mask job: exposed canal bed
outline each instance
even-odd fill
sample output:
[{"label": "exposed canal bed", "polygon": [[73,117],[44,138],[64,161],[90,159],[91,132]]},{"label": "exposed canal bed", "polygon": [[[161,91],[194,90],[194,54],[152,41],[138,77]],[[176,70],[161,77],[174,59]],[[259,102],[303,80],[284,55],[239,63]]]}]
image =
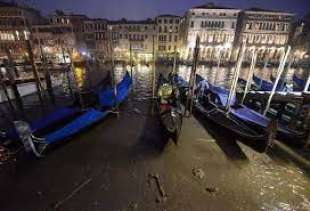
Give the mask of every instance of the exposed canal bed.
[{"label": "exposed canal bed", "polygon": [[[121,107],[121,112],[119,120],[112,114],[105,120],[78,136],[74,137],[65,143],[52,148],[43,159],[26,158],[17,162],[15,166],[0,174],[0,210],[8,211],[13,210],[113,210],[199,210],[310,210],[310,187],[309,170],[297,165],[275,146],[266,153],[258,153],[250,147],[234,139],[232,135],[199,118],[185,118],[178,147],[169,141],[160,128],[157,118],[151,115],[150,109],[151,105],[149,98],[152,92],[152,70],[146,66],[137,66],[133,76],[133,89],[128,100]],[[116,75],[119,80],[127,67],[116,66]],[[164,72],[169,72],[164,67],[159,69]]]}]

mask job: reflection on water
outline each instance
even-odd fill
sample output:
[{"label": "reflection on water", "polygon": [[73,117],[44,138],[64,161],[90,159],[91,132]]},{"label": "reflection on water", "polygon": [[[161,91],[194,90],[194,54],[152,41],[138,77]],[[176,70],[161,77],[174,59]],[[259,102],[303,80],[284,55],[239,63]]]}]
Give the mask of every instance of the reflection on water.
[{"label": "reflection on water", "polygon": [[[234,67],[222,67],[218,68],[217,66],[211,66],[213,67],[202,65],[198,65],[197,68],[197,73],[207,80],[212,84],[228,88],[232,79],[234,71]],[[294,74],[300,78],[306,78],[309,71],[308,69],[298,68],[291,68],[285,71],[282,78],[284,78],[289,84],[292,83],[292,78]],[[276,76],[278,69],[277,67],[269,67],[265,69],[261,67],[262,68],[255,68],[254,73],[257,76],[267,81],[271,81],[271,76]],[[189,66],[182,65],[178,67],[178,73],[187,80],[189,80],[190,74],[192,68]],[[245,80],[247,80],[250,67],[245,67],[241,69],[239,77]]]},{"label": "reflection on water", "polygon": [[[137,96],[143,98],[152,96],[152,89],[153,69],[153,65],[142,65],[138,64],[133,67],[133,89]],[[214,85],[217,85],[229,88],[233,76],[234,70],[234,66],[226,67],[219,67],[215,66],[197,65],[197,73]],[[265,69],[261,67],[262,68],[255,68],[254,74],[261,78],[271,82],[270,75],[276,76],[277,71],[277,67],[269,67]],[[292,83],[292,77],[294,73],[300,78],[305,78],[308,71],[308,69],[298,68],[292,68],[283,74],[287,81]],[[130,66],[118,64],[115,68],[116,81],[120,81],[126,72],[126,71],[130,72]],[[177,73],[181,76],[188,81],[190,77],[190,73],[192,68],[191,66],[181,65],[177,65]],[[156,79],[160,73],[167,75],[172,71],[172,65],[156,65]],[[249,67],[245,67],[241,69],[239,77],[246,80],[248,76]]]},{"label": "reflection on water", "polygon": [[[137,65],[132,68],[133,80],[133,91],[137,96],[139,98],[144,98],[151,97],[152,95],[153,69],[151,66],[143,65]],[[116,65],[115,68],[115,76],[118,83],[124,76],[127,71],[131,73],[129,65]]]},{"label": "reflection on water", "polygon": [[276,162],[265,154],[259,156],[249,155],[252,153],[244,149],[250,159],[251,159],[251,164],[246,166],[246,171],[243,171],[243,174],[241,178],[245,184],[249,184],[248,188],[256,193],[256,201],[261,204],[261,210],[285,210],[289,211],[294,210],[310,210],[310,186],[309,179],[304,172],[287,162]]}]

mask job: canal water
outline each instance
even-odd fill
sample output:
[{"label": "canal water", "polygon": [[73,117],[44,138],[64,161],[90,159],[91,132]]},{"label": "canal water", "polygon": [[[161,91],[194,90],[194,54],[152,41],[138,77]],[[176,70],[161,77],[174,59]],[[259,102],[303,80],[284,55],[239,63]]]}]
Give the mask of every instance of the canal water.
[{"label": "canal water", "polygon": [[[133,76],[133,86],[135,93],[141,97],[151,97],[152,95],[153,66],[139,64],[132,68]],[[234,71],[234,67],[222,67],[202,65],[197,65],[197,74],[199,74],[211,83],[217,85],[229,88],[233,75]],[[292,78],[294,73],[298,78],[306,79],[307,75],[308,75],[310,70],[305,68],[289,68],[291,69],[286,69],[282,77],[285,80],[292,85]],[[257,67],[254,71],[255,75],[267,81],[271,81],[271,76],[276,77],[278,67]],[[176,72],[188,82],[192,67],[187,65],[178,65],[176,68]],[[115,72],[117,80],[119,80],[122,78],[126,71],[130,72],[130,66],[118,64],[115,68]],[[160,73],[167,75],[173,70],[172,65],[156,65],[156,79]],[[248,76],[249,70],[250,67],[243,67],[240,72],[239,78],[246,80]]]}]

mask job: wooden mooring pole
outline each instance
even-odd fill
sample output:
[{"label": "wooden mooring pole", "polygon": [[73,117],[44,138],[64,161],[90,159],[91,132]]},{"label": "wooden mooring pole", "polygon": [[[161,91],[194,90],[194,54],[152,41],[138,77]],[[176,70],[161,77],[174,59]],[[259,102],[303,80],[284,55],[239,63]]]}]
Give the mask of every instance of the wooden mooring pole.
[{"label": "wooden mooring pole", "polygon": [[304,148],[309,148],[310,146],[310,109],[308,109],[307,114],[305,120],[306,126],[307,124],[307,129],[308,135],[306,140],[306,144],[305,144]]},{"label": "wooden mooring pole", "polygon": [[54,95],[52,83],[50,74],[49,69],[49,67],[47,65],[47,58],[46,58],[42,48],[42,46],[43,45],[39,44],[40,49],[41,59],[43,66],[45,75],[45,79],[47,91],[51,102],[54,106],[55,102],[55,95]]},{"label": "wooden mooring pole", "polygon": [[[69,93],[72,99],[73,97],[74,99],[74,94],[73,92],[72,85],[70,77],[70,74],[72,70],[72,60],[71,63],[68,68],[65,69],[65,73],[64,73],[66,76],[68,85]],[[61,47],[63,59],[64,59],[64,64],[67,65],[65,53],[65,51],[63,47]]]},{"label": "wooden mooring pole", "polygon": [[26,45],[29,57],[31,64],[34,77],[37,90],[37,93],[41,106],[44,107],[44,104],[42,92],[43,90],[39,75],[39,74],[35,65],[33,52],[32,49],[31,43],[29,39],[26,40]]},{"label": "wooden mooring pole", "polygon": [[190,76],[189,85],[189,89],[187,98],[186,109],[188,111],[187,113],[187,117],[190,117],[192,113],[193,106],[194,100],[194,95],[196,80],[196,74],[198,59],[200,47],[200,38],[198,35],[196,38],[196,42],[194,51],[192,68]]},{"label": "wooden mooring pole", "polygon": [[24,113],[24,108],[22,99],[19,93],[15,78],[13,72],[15,73],[17,72],[16,68],[14,64],[14,62],[9,49],[7,48],[6,47],[5,51],[8,58],[7,71],[8,76],[10,84],[11,89],[12,89],[16,104],[19,110],[23,115]]}]

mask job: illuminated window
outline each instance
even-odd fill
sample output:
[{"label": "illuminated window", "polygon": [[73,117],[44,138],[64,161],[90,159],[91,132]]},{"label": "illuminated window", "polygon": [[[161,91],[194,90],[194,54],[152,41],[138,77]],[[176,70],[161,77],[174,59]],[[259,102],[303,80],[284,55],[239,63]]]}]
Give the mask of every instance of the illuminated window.
[{"label": "illuminated window", "polygon": [[235,22],[233,20],[231,27],[233,30],[235,27]]},{"label": "illuminated window", "polygon": [[177,42],[178,40],[178,36],[176,34],[174,37],[174,42]]}]

